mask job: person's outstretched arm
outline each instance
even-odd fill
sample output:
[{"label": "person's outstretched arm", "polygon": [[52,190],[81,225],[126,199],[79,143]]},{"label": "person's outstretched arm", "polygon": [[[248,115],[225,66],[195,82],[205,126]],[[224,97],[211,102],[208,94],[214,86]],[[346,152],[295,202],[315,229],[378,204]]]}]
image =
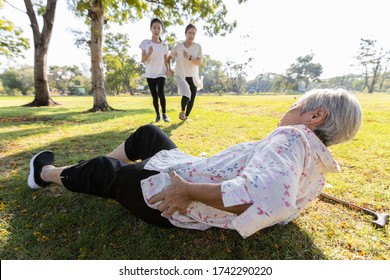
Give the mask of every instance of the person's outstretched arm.
[{"label": "person's outstretched arm", "polygon": [[170,172],[172,183],[166,190],[156,195],[149,200],[149,204],[154,204],[161,200],[162,202],[158,208],[158,209],[168,215],[172,215],[176,211],[182,214],[185,214],[187,208],[191,202],[196,201],[200,202],[212,207],[233,213],[240,214],[244,212],[251,204],[247,204],[225,207],[223,203],[221,189],[221,184],[211,183],[193,183],[185,180],[174,172]]}]

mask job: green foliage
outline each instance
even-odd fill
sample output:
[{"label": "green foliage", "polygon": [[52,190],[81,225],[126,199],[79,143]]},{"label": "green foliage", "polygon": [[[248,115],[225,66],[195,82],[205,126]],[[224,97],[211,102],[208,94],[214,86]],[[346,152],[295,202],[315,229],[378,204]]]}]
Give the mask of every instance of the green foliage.
[{"label": "green foliage", "polygon": [[246,81],[245,77],[247,74],[247,69],[250,63],[253,59],[253,57],[249,57],[247,61],[241,63],[237,63],[232,61],[227,61],[226,64],[226,70],[231,83],[231,91],[235,92],[239,94],[241,93],[246,86]]},{"label": "green foliage", "polygon": [[203,60],[203,64],[200,68],[200,76],[203,76],[203,85],[204,83],[203,92],[217,92],[219,93],[228,91],[228,78],[224,70],[223,62],[210,58],[210,55],[204,55]]},{"label": "green foliage", "polygon": [[110,93],[118,94],[122,92],[128,92],[133,93],[137,87],[137,85],[140,81],[141,75],[144,71],[144,66],[128,55],[130,47],[128,35],[124,34],[118,34],[108,33],[105,37],[105,43],[103,49],[104,53],[103,60],[106,67],[106,90]]},{"label": "green foliage", "polygon": [[45,5],[43,0],[37,0],[39,1],[35,1],[35,3],[34,3],[37,14],[40,16],[44,15],[46,11],[46,5]]},{"label": "green foliage", "polygon": [[[388,64],[390,60],[390,50],[386,50],[382,47],[379,47],[376,45],[377,41],[369,39],[361,39],[359,52],[356,58],[361,66],[363,67],[363,74],[365,78],[365,85],[364,89],[368,88],[367,89],[369,93],[375,92],[375,88],[381,76],[384,78],[386,74]],[[384,80],[383,78],[380,87],[384,86],[383,85]]]},{"label": "green foliage", "polygon": [[76,47],[86,51],[90,52],[90,48],[89,46],[91,35],[89,31],[88,32],[84,32],[79,30],[71,30],[73,34],[75,39],[75,43]]},{"label": "green foliage", "polygon": [[6,93],[11,95],[15,95],[15,93],[19,92],[24,95],[31,93],[34,87],[34,79],[33,68],[29,66],[24,66],[17,68],[9,68],[3,72],[0,76],[3,85]]},{"label": "green foliage", "polygon": [[[253,91],[257,93],[262,92],[279,91],[280,89],[280,85],[276,86],[277,82],[278,84],[278,79],[279,75],[275,73],[261,73],[253,80],[248,82],[248,91],[252,90]],[[280,82],[282,81],[281,79]]]},{"label": "green foliage", "polygon": [[84,86],[90,83],[90,82],[83,74],[81,70],[78,66],[59,66],[53,65],[49,67],[49,83],[51,90],[59,91],[63,93],[69,90],[69,87],[74,86]]},{"label": "green foliage", "polygon": [[[302,56],[298,57],[295,63],[291,64],[289,68],[287,69],[286,73],[293,83],[292,88],[295,92],[300,90],[300,83],[303,82],[304,84],[304,89],[306,90],[311,82],[316,81],[320,81],[319,78],[323,71],[321,64],[317,63],[313,63],[314,54],[308,54],[310,55]],[[287,82],[290,83],[290,81]]]},{"label": "green foliage", "polygon": [[[137,20],[141,19],[145,16],[150,17],[157,17],[161,19],[165,27],[178,24],[183,25],[187,22],[196,22],[202,19],[205,23],[204,30],[210,36],[219,34],[224,35],[228,32],[231,32],[236,26],[236,22],[228,23],[225,20],[228,10],[222,0],[163,0],[159,1],[147,0],[126,0],[122,1],[108,0],[100,0],[105,10],[105,18],[108,23],[113,22],[122,24],[132,20]],[[96,0],[68,0],[69,6],[77,15],[86,19],[89,11]],[[241,0],[238,3],[245,2]]]},{"label": "green foliage", "polygon": [[22,37],[22,29],[15,26],[11,21],[4,18],[0,18],[0,55],[12,60],[13,59],[19,57],[24,57],[22,54],[25,49],[26,51],[29,47],[29,42],[26,38]]},{"label": "green foliage", "polygon": [[319,82],[316,82],[311,85],[311,87],[332,88],[342,87],[347,89],[362,92],[365,86],[364,78],[360,75],[350,74],[348,75],[333,77],[328,79],[324,79]]},{"label": "green foliage", "polygon": [[[27,187],[30,158],[40,150],[49,149],[56,153],[56,165],[66,165],[109,153],[140,126],[151,122],[155,118],[150,96],[108,96],[108,102],[122,111],[90,114],[81,113],[89,108],[91,97],[56,97],[63,106],[51,108],[28,108],[19,106],[26,103],[29,97],[0,97],[0,133],[2,137],[0,155],[0,259],[119,259],[234,259],[277,259],[390,260],[390,245],[389,224],[383,229],[375,229],[371,224],[372,217],[340,205],[316,200],[296,219],[285,226],[275,226],[265,229],[246,239],[241,238],[236,231],[215,228],[204,231],[181,229],[163,229],[147,224],[136,218],[115,201],[74,193],[55,185],[34,191]],[[168,112],[173,122],[158,124],[184,152],[197,156],[203,152],[211,156],[232,145],[246,141],[258,141],[273,130],[280,117],[299,97],[295,95],[274,95],[244,96],[198,96],[195,102],[192,123],[182,122],[177,118],[180,108],[180,97],[167,97]],[[326,187],[325,192],[382,213],[390,211],[390,101],[390,94],[357,94],[365,113],[363,127],[354,140],[348,143],[330,148],[336,160],[341,164],[342,173],[327,174],[327,181],[334,187]]]}]

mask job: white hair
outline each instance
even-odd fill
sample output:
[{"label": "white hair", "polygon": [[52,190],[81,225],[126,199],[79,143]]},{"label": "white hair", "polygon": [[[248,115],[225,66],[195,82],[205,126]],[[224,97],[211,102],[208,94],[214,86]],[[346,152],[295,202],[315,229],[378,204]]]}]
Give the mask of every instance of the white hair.
[{"label": "white hair", "polygon": [[314,132],[325,145],[328,146],[345,142],[353,139],[361,126],[362,122],[362,109],[359,102],[354,94],[344,89],[313,89],[302,96],[297,103],[303,106],[301,114],[320,108],[323,108],[328,114],[326,119],[323,124],[315,128]]}]

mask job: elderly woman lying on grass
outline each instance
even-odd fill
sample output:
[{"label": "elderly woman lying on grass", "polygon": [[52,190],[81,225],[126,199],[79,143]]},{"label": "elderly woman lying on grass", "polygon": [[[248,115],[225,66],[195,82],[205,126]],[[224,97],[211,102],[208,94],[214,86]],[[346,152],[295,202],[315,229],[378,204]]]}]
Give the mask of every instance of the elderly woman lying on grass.
[{"label": "elderly woman lying on grass", "polygon": [[[261,141],[237,144],[209,158],[197,157],[183,153],[176,146],[159,128],[151,125],[142,126],[110,154],[81,162],[75,165],[63,167],[54,167],[54,154],[50,151],[43,151],[35,155],[30,162],[29,186],[34,189],[47,186],[52,182],[61,185],[73,192],[87,193],[97,196],[115,199],[135,215],[147,222],[164,227],[178,227],[204,230],[210,227],[218,227],[236,230],[245,238],[262,229],[277,224],[285,224],[297,217],[304,208],[320,194],[325,183],[324,175],[328,172],[339,172],[339,167],[326,147],[350,140],[356,135],[362,123],[362,111],[359,103],[354,95],[344,90],[327,90],[312,90],[301,97],[282,117],[277,128]],[[130,161],[142,160],[136,163]]]}]

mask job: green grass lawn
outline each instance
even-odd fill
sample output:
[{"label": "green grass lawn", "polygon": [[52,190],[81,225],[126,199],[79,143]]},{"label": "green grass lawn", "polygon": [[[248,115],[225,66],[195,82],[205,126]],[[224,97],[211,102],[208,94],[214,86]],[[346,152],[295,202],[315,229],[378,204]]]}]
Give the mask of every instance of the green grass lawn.
[{"label": "green grass lawn", "polygon": [[[316,200],[297,219],[285,226],[275,226],[263,230],[244,240],[237,232],[214,228],[203,232],[183,229],[162,229],[149,225],[134,217],[116,202],[87,195],[72,193],[63,188],[54,186],[34,191],[27,187],[30,157],[44,148],[55,151],[58,165],[72,164],[80,160],[106,154],[118,145],[139,126],[152,122],[155,117],[150,96],[121,96],[107,98],[113,108],[124,110],[105,113],[82,113],[92,106],[92,97],[54,97],[63,106],[52,108],[28,108],[20,106],[31,101],[32,97],[0,97],[0,259],[338,259],[390,259],[389,225],[382,229],[375,229],[371,224],[372,217],[337,204]],[[192,114],[193,123],[183,123],[178,118],[180,98],[167,96],[168,113],[173,122],[158,124],[184,152],[196,155],[203,153],[212,155],[234,144],[245,141],[260,140],[273,130],[282,115],[298,97],[290,95],[269,95],[265,96],[198,96]],[[327,181],[333,186],[325,188],[325,192],[379,212],[390,212],[390,95],[380,94],[358,94],[364,113],[364,122],[361,130],[352,142],[330,148],[332,153],[343,169],[342,173],[327,176]]]}]

